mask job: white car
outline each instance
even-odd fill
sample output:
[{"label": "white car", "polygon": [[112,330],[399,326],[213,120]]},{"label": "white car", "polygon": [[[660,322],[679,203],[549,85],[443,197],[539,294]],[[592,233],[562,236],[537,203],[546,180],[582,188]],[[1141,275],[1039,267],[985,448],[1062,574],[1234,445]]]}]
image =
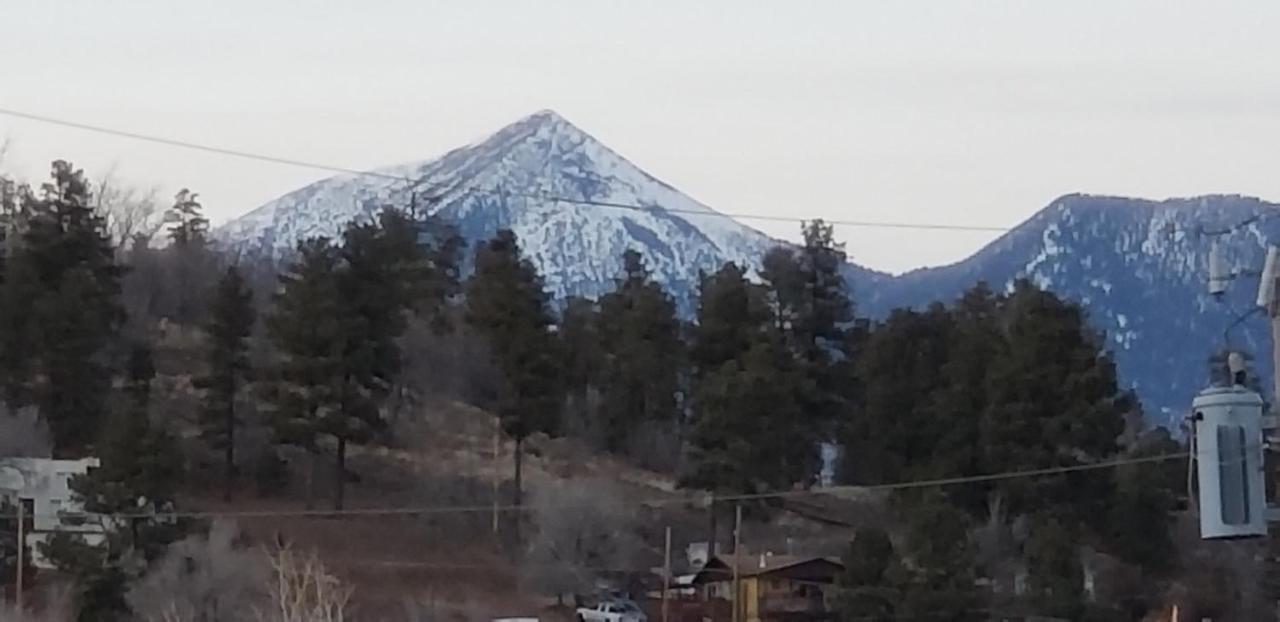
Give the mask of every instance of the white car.
[{"label": "white car", "polygon": [[603,601],[592,607],[585,607],[577,608],[577,622],[647,622],[647,617],[634,602],[626,601]]}]

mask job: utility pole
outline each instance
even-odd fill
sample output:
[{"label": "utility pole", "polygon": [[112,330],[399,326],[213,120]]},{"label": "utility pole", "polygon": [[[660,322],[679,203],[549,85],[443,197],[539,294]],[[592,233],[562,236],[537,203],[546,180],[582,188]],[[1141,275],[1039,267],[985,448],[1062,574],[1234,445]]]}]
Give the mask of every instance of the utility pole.
[{"label": "utility pole", "polygon": [[668,622],[669,602],[669,590],[671,582],[671,541],[672,531],[670,526],[667,526],[665,530],[664,563],[661,617],[662,622]]},{"label": "utility pole", "polygon": [[740,553],[742,512],[742,508],[739,502],[735,507],[735,522],[734,533],[733,560],[733,599],[732,618],[733,622],[740,622],[741,611],[742,607],[740,590],[741,586],[740,577]]},{"label": "utility pole", "polygon": [[[1280,414],[1280,379],[1280,275],[1276,274],[1277,262],[1280,258],[1280,248],[1269,246],[1261,277],[1264,282],[1260,284],[1258,306],[1264,305],[1269,319],[1272,342],[1273,384],[1273,397],[1270,415],[1273,423]],[[1280,480],[1274,480],[1271,484],[1273,488],[1273,499],[1280,499]],[[1280,601],[1276,601],[1276,619],[1280,621]],[[1264,437],[1276,431],[1264,429]]]},{"label": "utility pole", "polygon": [[492,477],[492,530],[496,537],[499,531],[499,463],[501,444],[500,434],[501,432],[501,425],[500,418],[495,416],[494,421]]},{"label": "utility pole", "polygon": [[20,615],[24,608],[24,588],[25,524],[25,505],[20,497],[17,504],[17,557],[15,587],[15,599],[16,607]]},{"label": "utility pole", "polygon": [[708,542],[708,557],[714,557],[720,553],[717,530],[718,531],[716,511],[716,494],[714,490],[710,494],[708,505],[708,523],[709,527]]}]

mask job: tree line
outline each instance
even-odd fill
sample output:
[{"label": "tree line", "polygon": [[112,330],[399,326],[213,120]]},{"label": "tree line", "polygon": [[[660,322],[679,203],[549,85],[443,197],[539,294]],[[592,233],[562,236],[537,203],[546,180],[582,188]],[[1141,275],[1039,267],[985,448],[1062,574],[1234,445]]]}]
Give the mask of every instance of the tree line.
[{"label": "tree line", "polygon": [[[319,497],[320,468],[332,468],[331,507],[344,508],[349,446],[389,442],[388,409],[402,387],[408,333],[416,327],[437,334],[462,331],[474,337],[494,374],[468,397],[495,414],[513,442],[513,503],[522,504],[523,445],[533,434],[566,435],[675,476],[683,487],[731,496],[816,486],[824,444],[841,448],[837,481],[867,485],[1076,465],[1176,448],[1168,436],[1142,429],[1138,401],[1117,382],[1115,367],[1081,308],[1023,281],[999,294],[980,284],[952,303],[895,312],[880,322],[859,318],[844,275],[845,252],[829,224],[806,223],[801,244],[773,247],[756,270],[730,263],[700,277],[694,317],[686,319],[635,250],[623,254],[613,290],[597,299],[551,300],[535,267],[508,229],[478,243],[464,263],[465,244],[448,224],[391,208],[346,225],[338,236],[303,239],[285,259],[238,257],[216,247],[197,194],[180,192],[162,218],[167,245],[138,230],[121,237],[81,171],[57,161],[46,184],[2,192],[4,234],[0,281],[0,386],[10,409],[33,408],[49,430],[54,457],[97,456],[103,465],[72,483],[88,512],[131,516],[110,524],[107,544],[95,548],[71,535],[56,537],[46,553],[78,578],[82,619],[108,620],[127,615],[123,587],[192,524],[163,518],[195,475],[213,476],[225,501],[244,485],[247,466],[258,476],[279,463],[280,449],[293,447],[307,457],[308,507]],[[1176,563],[1168,535],[1176,481],[1157,466],[1003,481],[892,497],[906,529],[857,534],[841,603],[850,616],[893,616],[954,602],[958,611],[982,608],[974,581],[1011,559],[1029,572],[1030,598],[1072,619],[1086,608],[1078,552],[1087,545],[1153,577],[1168,577]],[[195,335],[195,360],[172,363],[191,373],[198,400],[190,423],[156,400],[157,324]],[[1008,549],[998,554],[970,545],[980,524],[989,524]],[[244,456],[250,418],[266,423],[261,455]],[[205,462],[198,461],[178,439],[192,427]]]}]

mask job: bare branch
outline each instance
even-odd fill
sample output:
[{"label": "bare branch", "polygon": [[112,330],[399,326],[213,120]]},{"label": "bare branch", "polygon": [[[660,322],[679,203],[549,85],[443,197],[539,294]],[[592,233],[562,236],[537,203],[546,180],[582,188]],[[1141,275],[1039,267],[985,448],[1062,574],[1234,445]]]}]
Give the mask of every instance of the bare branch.
[{"label": "bare branch", "polygon": [[157,202],[158,188],[144,189],[126,185],[119,181],[113,166],[97,183],[93,192],[95,210],[106,219],[108,231],[117,247],[125,247],[129,242],[147,244],[160,232],[164,225],[162,214]]},{"label": "bare branch", "polygon": [[275,578],[270,589],[271,605],[269,611],[258,611],[259,622],[344,622],[347,618],[347,609],[353,590],[327,570],[314,551],[304,555],[285,547],[268,556]]}]

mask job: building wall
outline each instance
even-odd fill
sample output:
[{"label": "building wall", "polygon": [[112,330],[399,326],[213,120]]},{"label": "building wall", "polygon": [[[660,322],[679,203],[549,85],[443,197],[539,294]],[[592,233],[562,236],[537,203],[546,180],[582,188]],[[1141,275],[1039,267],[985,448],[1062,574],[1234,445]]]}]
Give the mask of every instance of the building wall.
[{"label": "building wall", "polygon": [[743,591],[743,600],[745,604],[743,611],[743,616],[747,622],[760,622],[761,618],[761,582],[759,578],[754,577],[741,580]]},{"label": "building wall", "polygon": [[105,538],[105,529],[101,523],[89,521],[65,521],[59,514],[80,512],[84,509],[75,500],[69,483],[73,476],[85,474],[91,468],[98,466],[99,462],[95,457],[76,460],[57,460],[41,458],[0,458],[0,496],[16,504],[20,500],[30,500],[30,506],[34,515],[28,522],[30,529],[26,536],[26,543],[32,552],[32,564],[39,568],[49,568],[53,565],[39,553],[40,545],[61,530],[81,533],[90,544],[100,544]]}]

